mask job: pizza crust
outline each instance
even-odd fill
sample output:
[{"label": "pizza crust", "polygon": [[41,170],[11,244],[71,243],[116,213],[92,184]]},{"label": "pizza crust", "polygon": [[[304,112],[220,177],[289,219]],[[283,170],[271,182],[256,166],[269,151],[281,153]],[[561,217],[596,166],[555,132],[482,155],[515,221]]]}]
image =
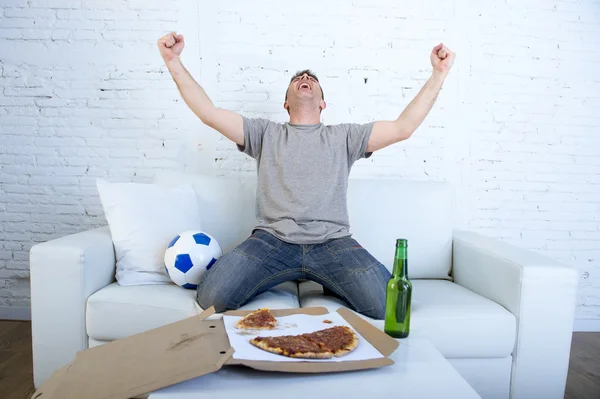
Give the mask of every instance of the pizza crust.
[{"label": "pizza crust", "polygon": [[249,340],[251,344],[259,348],[268,352],[289,357],[296,358],[319,359],[327,359],[331,358],[335,355],[330,351],[321,353],[310,352],[298,353],[291,353],[279,347],[275,347],[269,346],[267,342],[263,341],[257,341],[255,337],[254,339]]},{"label": "pizza crust", "polygon": [[276,326],[275,325],[271,326],[248,326],[243,323],[239,323],[241,322],[241,320],[234,326],[238,329],[255,330],[272,330],[276,328]]},{"label": "pizza crust", "polygon": [[350,330],[351,334],[352,332],[353,339],[351,343],[345,347],[336,351],[334,354],[336,357],[340,357],[345,355],[353,351],[358,346],[359,342],[357,335],[352,331]]},{"label": "pizza crust", "polygon": [[328,359],[333,357],[333,354],[330,352],[317,353],[311,352],[308,352],[304,353],[298,353],[289,355],[289,357],[296,358],[317,359]]}]

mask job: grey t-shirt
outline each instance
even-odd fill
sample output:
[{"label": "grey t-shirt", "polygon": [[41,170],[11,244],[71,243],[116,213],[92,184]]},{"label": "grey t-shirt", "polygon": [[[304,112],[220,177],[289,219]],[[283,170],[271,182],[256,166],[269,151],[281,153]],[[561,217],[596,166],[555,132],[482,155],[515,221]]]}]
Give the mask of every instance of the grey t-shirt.
[{"label": "grey t-shirt", "polygon": [[238,146],[239,150],[256,159],[258,176],[257,189],[256,215],[258,222],[256,228],[264,230],[287,242],[297,244],[314,244],[349,235],[349,221],[347,209],[347,195],[348,177],[353,163],[360,158],[369,157],[372,153],[366,153],[367,144],[371,134],[373,123],[362,124],[314,125],[298,125],[287,123],[280,124],[264,119],[252,119],[244,117],[244,127],[245,147]]}]

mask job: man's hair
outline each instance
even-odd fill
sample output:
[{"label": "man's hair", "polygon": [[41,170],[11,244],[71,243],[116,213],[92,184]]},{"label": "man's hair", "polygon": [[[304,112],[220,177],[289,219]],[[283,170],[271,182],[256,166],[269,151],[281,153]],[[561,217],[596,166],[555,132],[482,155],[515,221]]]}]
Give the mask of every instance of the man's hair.
[{"label": "man's hair", "polygon": [[[313,78],[318,82],[319,82],[319,80],[317,76],[309,69],[305,69],[307,70],[298,71],[290,80],[290,84],[292,83],[294,79],[305,74]],[[321,86],[322,96],[323,101],[324,99],[324,95],[322,87]],[[286,89],[285,99],[287,102],[287,94],[288,90]],[[289,86],[288,84],[288,88],[289,90]]]}]

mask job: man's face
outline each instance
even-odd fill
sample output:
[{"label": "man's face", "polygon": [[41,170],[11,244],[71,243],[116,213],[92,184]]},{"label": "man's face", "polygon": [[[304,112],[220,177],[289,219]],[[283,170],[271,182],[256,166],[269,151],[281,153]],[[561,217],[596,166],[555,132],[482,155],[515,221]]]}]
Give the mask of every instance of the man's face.
[{"label": "man's face", "polygon": [[306,73],[293,79],[288,87],[286,103],[285,101],[284,106],[289,112],[289,107],[297,102],[312,102],[315,106],[320,108],[321,110],[325,108],[325,103],[322,98],[323,97],[321,88],[319,82],[314,78]]}]

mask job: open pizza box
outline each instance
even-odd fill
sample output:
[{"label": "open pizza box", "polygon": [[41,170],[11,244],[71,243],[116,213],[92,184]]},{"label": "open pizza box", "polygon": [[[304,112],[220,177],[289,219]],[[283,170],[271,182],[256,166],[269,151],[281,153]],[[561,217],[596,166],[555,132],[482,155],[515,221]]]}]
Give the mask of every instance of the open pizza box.
[{"label": "open pizza box", "polygon": [[[234,350],[230,344],[223,320],[205,320],[215,312],[213,307],[196,316],[142,333],[79,352],[70,364],[60,369],[35,392],[31,399],[85,398],[90,399],[125,399],[139,397],[161,388],[217,371],[224,366],[240,365],[259,370],[298,373],[325,373],[377,368],[395,363],[387,357],[392,354],[399,345],[398,341],[388,336],[348,309],[340,308],[336,312],[383,356],[376,359],[332,362],[324,361],[279,362],[275,361],[253,361],[233,359]],[[276,318],[295,314],[328,315],[327,309],[320,307],[298,309],[270,310]],[[252,311],[232,311],[224,314],[243,317]]]}]

